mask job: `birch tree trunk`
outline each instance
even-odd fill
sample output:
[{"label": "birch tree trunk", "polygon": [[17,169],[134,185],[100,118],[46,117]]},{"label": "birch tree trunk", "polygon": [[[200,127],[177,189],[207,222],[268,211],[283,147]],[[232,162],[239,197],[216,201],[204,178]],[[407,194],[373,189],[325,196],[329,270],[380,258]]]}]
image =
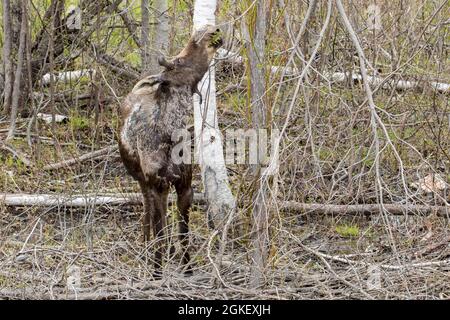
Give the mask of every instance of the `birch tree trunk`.
[{"label": "birch tree trunk", "polygon": [[[141,35],[141,43],[143,47],[141,54],[142,64],[142,74],[155,74],[159,72],[160,68],[157,60],[160,55],[166,55],[169,42],[169,22],[167,14],[168,8],[168,0],[153,0],[150,8],[150,0],[141,0],[141,7],[142,17],[141,24],[142,22]],[[153,33],[150,32],[150,22],[154,25]],[[152,16],[152,21],[149,20]]]},{"label": "birch tree trunk", "polygon": [[150,59],[149,69],[150,73],[154,74],[159,73],[160,67],[157,60],[159,55],[167,55],[167,51],[169,44],[169,20],[167,15],[168,7],[168,0],[153,0],[153,17],[154,29],[151,48],[155,51],[150,54]]},{"label": "birch tree trunk", "polygon": [[[223,140],[218,125],[216,106],[215,69],[211,66],[209,71],[199,84],[199,90],[203,98],[203,102],[200,106],[198,96],[194,94],[194,109],[196,160],[200,163],[202,180],[204,187],[205,196],[208,204],[208,216],[210,224],[216,228],[220,228],[225,221],[227,214],[235,210],[235,200],[228,184],[228,179],[223,152]],[[209,24],[215,25],[215,13],[217,4],[217,0],[195,0],[193,21],[194,29],[197,29],[204,25]]]}]

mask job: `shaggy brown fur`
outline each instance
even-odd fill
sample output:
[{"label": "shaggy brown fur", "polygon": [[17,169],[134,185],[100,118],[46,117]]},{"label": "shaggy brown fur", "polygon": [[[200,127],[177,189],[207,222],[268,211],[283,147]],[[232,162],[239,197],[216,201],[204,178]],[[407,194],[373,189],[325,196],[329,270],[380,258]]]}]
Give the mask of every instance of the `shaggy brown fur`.
[{"label": "shaggy brown fur", "polygon": [[159,275],[162,262],[162,255],[165,248],[163,241],[166,223],[167,199],[170,184],[174,185],[177,193],[177,203],[181,218],[179,224],[179,236],[183,249],[183,263],[187,265],[190,259],[187,249],[188,243],[188,236],[189,210],[191,206],[193,195],[191,184],[192,174],[191,165],[185,164],[175,165],[171,159],[171,150],[175,143],[171,139],[172,133],[178,129],[185,129],[187,124],[186,120],[192,113],[192,94],[197,91],[197,85],[207,71],[214,54],[222,42],[220,35],[220,30],[212,26],[206,26],[193,34],[185,48],[172,61],[168,62],[163,58],[159,59],[159,63],[166,68],[162,73],[146,77],[137,83],[120,108],[121,117],[119,145],[122,160],[129,173],[139,182],[144,200],[144,220],[143,224],[144,240],[149,241],[151,226],[154,235],[157,240],[154,263],[156,271]]}]

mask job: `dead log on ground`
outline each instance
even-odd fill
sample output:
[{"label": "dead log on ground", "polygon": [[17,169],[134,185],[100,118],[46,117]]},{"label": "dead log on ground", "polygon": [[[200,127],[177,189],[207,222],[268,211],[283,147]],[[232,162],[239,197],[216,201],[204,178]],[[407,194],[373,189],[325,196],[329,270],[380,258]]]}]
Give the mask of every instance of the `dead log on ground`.
[{"label": "dead log on ground", "polygon": [[[301,203],[293,201],[287,201],[281,204],[281,209],[287,211],[299,213],[309,213],[331,215],[355,215],[359,214],[370,215],[380,214],[380,204],[342,205],[307,203]],[[450,216],[450,206],[439,206],[417,205],[387,204],[382,205],[386,211],[391,215],[430,215],[435,213],[437,216],[444,217]]]},{"label": "dead log on ground", "polygon": [[[119,193],[74,195],[56,194],[14,194],[0,193],[0,205],[15,207],[16,206],[28,206],[49,207],[56,206],[77,207],[96,206],[137,205],[142,205],[141,193]],[[280,202],[280,210],[298,213],[334,215],[355,215],[359,214],[370,215],[375,215],[380,213],[380,204],[374,204],[346,205],[341,205],[310,203],[301,203],[293,201]],[[384,204],[384,207],[389,214],[398,216],[403,215],[428,215],[435,214],[440,217],[445,217],[450,216],[450,206],[407,205],[397,204]],[[206,204],[202,193],[194,193],[194,203],[198,205]],[[169,195],[169,203],[175,202],[175,195]]]},{"label": "dead log on ground", "polygon": [[79,80],[80,78],[84,77],[91,78],[91,79],[95,76],[96,72],[96,70],[92,69],[85,69],[81,70],[69,71],[64,72],[54,73],[53,75],[49,73],[45,74],[42,78],[41,81],[43,85],[49,85],[52,80],[55,82],[59,82],[68,83]]},{"label": "dead log on ground", "polygon": [[[368,76],[368,80],[372,86],[380,86],[384,89],[389,89],[394,88],[399,91],[410,90],[423,90],[428,87],[440,93],[445,94],[450,93],[450,84],[431,80],[432,79],[414,80],[404,80],[394,79],[389,76],[385,77],[381,76]],[[323,77],[330,82],[345,83],[349,77],[355,82],[362,82],[362,75],[358,73],[342,72],[324,72]],[[217,59],[220,60],[228,61],[233,64],[238,65],[244,65],[244,58],[237,54],[226,50],[227,49],[218,49]],[[271,66],[271,73],[273,74],[285,72],[285,76],[294,76],[299,74],[301,70],[292,67],[278,66]]]},{"label": "dead log on ground", "polygon": [[[141,193],[126,193],[122,194],[118,193],[116,194],[80,194],[76,195],[54,194],[0,194],[0,205],[15,207],[29,206],[40,207],[55,207],[59,206],[70,207],[107,206],[132,205],[142,205],[142,200]],[[201,194],[194,194],[194,203],[201,205],[204,204],[203,195]],[[173,195],[169,195],[169,202],[173,203],[177,198]]]},{"label": "dead log on ground", "polygon": [[43,170],[47,171],[59,169],[66,167],[69,167],[75,164],[92,159],[98,158],[111,153],[115,153],[118,149],[118,146],[114,145],[115,146],[111,146],[98,150],[76,157],[63,161],[56,163],[50,164],[43,167]]}]

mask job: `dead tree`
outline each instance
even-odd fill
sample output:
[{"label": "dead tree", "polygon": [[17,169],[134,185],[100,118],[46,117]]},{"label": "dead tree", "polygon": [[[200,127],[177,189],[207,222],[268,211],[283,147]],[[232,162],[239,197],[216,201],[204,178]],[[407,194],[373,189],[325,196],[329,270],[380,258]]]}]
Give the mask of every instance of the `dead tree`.
[{"label": "dead tree", "polygon": [[8,133],[6,140],[13,138],[16,124],[16,120],[21,96],[22,80],[22,74],[24,69],[25,49],[26,44],[27,24],[28,24],[27,19],[26,2],[22,2],[21,23],[20,36],[18,52],[18,60],[14,77],[14,83],[12,92],[11,105],[11,121]]},{"label": "dead tree", "polygon": [[10,0],[3,0],[3,27],[4,41],[3,52],[4,74],[4,78],[3,95],[4,101],[3,114],[5,115],[9,114],[11,106],[13,75],[13,65],[11,57],[12,44],[11,33],[11,17]]},{"label": "dead tree", "polygon": [[[173,60],[168,62],[163,58],[159,59],[159,63],[166,69],[160,74],[147,77],[137,83],[120,108],[121,118],[119,146],[121,157],[128,171],[139,183],[143,195],[144,209],[143,229],[144,241],[150,240],[150,230],[152,226],[154,236],[157,240],[154,263],[156,276],[160,276],[164,246],[164,235],[166,224],[167,201],[170,184],[175,187],[177,194],[177,203],[181,219],[179,223],[179,237],[183,250],[182,264],[187,265],[190,259],[187,249],[188,241],[188,233],[189,211],[192,203],[193,191],[191,186],[192,170],[190,162],[175,163],[171,155],[173,148],[178,142],[172,141],[172,133],[186,129],[186,119],[192,112],[193,94],[197,89],[197,85],[207,71],[213,56],[222,43],[219,29],[209,25],[194,32],[187,45]],[[188,265],[185,272],[191,272]]]}]

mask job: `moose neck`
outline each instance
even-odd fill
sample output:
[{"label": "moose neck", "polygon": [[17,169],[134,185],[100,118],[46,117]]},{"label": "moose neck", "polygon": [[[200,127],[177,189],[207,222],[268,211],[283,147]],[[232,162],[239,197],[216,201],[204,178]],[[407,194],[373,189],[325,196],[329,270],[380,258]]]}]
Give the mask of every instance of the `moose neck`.
[{"label": "moose neck", "polygon": [[208,53],[208,49],[203,47],[198,46],[192,39],[188,44],[177,56],[177,58],[183,61],[182,65],[190,70],[192,78],[195,78],[195,86],[202,79],[204,75],[208,70],[210,62],[212,59],[213,54]]},{"label": "moose neck", "polygon": [[193,112],[193,104],[192,89],[188,84],[183,86],[161,86],[156,93],[157,101],[159,108],[159,112],[157,124],[161,131],[171,134],[174,130],[181,129],[185,129],[189,118]]}]

